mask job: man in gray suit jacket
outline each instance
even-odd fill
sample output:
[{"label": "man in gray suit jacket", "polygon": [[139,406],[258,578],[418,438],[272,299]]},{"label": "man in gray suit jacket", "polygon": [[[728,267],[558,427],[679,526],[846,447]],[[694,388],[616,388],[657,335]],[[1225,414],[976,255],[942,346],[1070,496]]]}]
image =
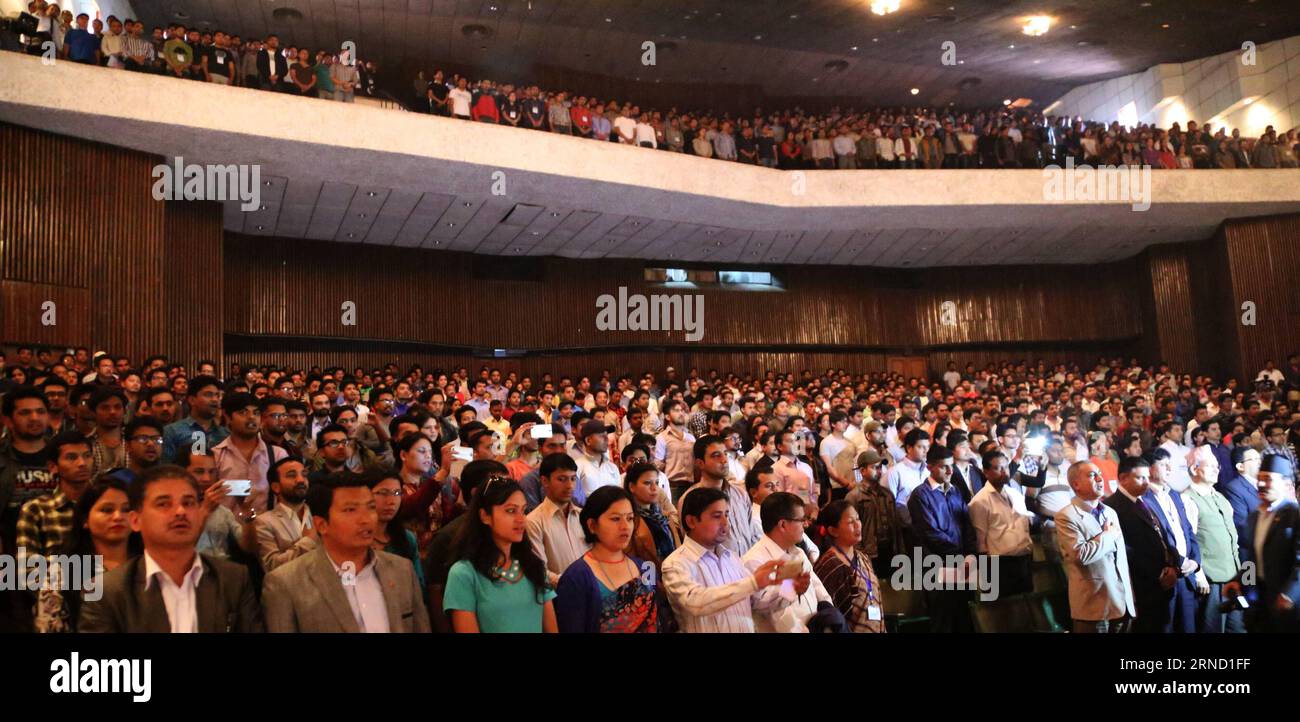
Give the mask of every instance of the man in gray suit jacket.
[{"label": "man in gray suit jacket", "polygon": [[263,599],[270,632],[429,632],[431,625],[411,560],[371,548],[378,519],[372,492],[362,477],[343,471],[309,487],[307,502],[322,543],[316,549],[272,571],[264,580]]},{"label": "man in gray suit jacket", "polygon": [[294,457],[287,457],[272,464],[267,473],[269,485],[276,498],[276,505],[266,513],[258,515],[254,520],[259,558],[265,571],[269,573],[278,567],[305,555],[317,547],[318,537],[313,527],[311,515],[306,506],[306,498],[309,488],[308,474],[302,461]]},{"label": "man in gray suit jacket", "polygon": [[1127,632],[1136,613],[1123,536],[1116,512],[1100,502],[1105,483],[1100,470],[1091,462],[1081,461],[1071,465],[1067,472],[1067,479],[1075,495],[1054,517],[1057,541],[1069,583],[1069,600],[1076,633]]},{"label": "man in gray suit jacket", "polygon": [[242,566],[196,553],[195,546],[204,526],[196,480],[182,467],[168,465],[151,468],[130,489],[130,524],[140,534],[145,548],[142,555],[103,575],[101,597],[95,600],[87,595],[81,609],[78,632],[262,632],[262,618],[247,570]]}]

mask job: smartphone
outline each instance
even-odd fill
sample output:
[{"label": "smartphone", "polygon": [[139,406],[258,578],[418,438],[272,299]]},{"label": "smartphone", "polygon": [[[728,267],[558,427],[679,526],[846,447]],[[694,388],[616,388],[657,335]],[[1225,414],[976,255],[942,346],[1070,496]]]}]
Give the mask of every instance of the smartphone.
[{"label": "smartphone", "polygon": [[248,496],[251,492],[251,480],[225,480],[224,483],[228,491],[228,496]]},{"label": "smartphone", "polygon": [[468,462],[473,460],[473,452],[470,448],[458,446],[453,448],[453,458],[459,460]]},{"label": "smartphone", "polygon": [[551,424],[537,424],[532,427],[530,433],[532,439],[547,439],[554,435]]},{"label": "smartphone", "polygon": [[1028,438],[1025,442],[1025,454],[1031,456],[1040,456],[1044,453],[1047,441],[1044,437],[1039,436]]},{"label": "smartphone", "polygon": [[797,559],[789,559],[777,569],[777,580],[793,579],[803,575],[803,566],[801,561]]}]

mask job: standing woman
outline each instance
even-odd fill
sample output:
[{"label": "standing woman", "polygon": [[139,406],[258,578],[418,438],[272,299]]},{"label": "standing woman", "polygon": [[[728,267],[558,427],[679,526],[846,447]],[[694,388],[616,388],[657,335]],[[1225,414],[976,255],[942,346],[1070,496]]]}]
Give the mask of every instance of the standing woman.
[{"label": "standing woman", "polygon": [[449,614],[454,632],[462,633],[497,632],[556,633],[557,625],[552,601],[557,594],[547,585],[545,562],[538,557],[526,537],[525,496],[519,485],[505,476],[488,477],[466,512],[467,518],[459,538],[459,560],[450,569],[443,596],[443,608]]},{"label": "standing woman", "polygon": [[412,562],[419,587],[424,592],[428,587],[420,557],[416,534],[401,524],[398,518],[398,513],[403,495],[402,479],[399,472],[389,470],[372,474],[368,479],[370,487],[374,495],[379,524],[375,531],[372,542],[373,548],[407,558]]},{"label": "standing woman", "polygon": [[822,527],[827,545],[814,567],[814,572],[847,622],[851,631],[858,633],[884,633],[885,629],[879,582],[870,561],[858,548],[862,535],[862,525],[856,509],[847,500],[836,500],[827,505],[818,516],[818,524]]},{"label": "standing woman", "polygon": [[629,494],[639,521],[632,535],[627,550],[630,555],[654,564],[657,576],[662,561],[681,544],[681,532],[679,526],[664,514],[658,503],[660,492],[657,467],[653,463],[643,462],[629,466],[624,479],[624,488]]},{"label": "standing woman", "polygon": [[[97,586],[102,583],[102,574],[121,566],[130,558],[141,553],[143,549],[139,536],[131,532],[128,515],[130,508],[125,482],[114,476],[105,476],[97,483],[87,488],[75,506],[71,534],[65,545],[65,554],[81,556],[83,560],[101,554],[104,566],[93,583]],[[74,632],[84,591],[58,591],[71,584],[58,584],[52,578],[50,588],[38,591],[34,623],[36,632]],[[50,565],[51,571],[63,569],[60,565]]]},{"label": "standing woman", "polygon": [[592,492],[580,514],[580,522],[591,549],[566,569],[558,583],[555,612],[561,633],[654,633],[658,631],[656,593],[658,576],[654,566],[625,553],[638,521],[632,497],[622,488],[605,485]]}]

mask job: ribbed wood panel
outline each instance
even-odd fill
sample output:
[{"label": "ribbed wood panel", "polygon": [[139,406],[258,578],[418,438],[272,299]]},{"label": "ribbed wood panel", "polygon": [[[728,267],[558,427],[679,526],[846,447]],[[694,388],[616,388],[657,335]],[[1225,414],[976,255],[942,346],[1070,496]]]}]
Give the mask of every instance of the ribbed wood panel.
[{"label": "ribbed wood panel", "polygon": [[1175,369],[1197,372],[1204,370],[1198,354],[1195,294],[1193,286],[1189,249],[1182,246],[1162,246],[1149,249],[1147,255],[1150,289],[1150,307],[1153,311],[1155,324],[1148,332],[1148,349],[1153,342],[1158,343],[1158,351],[1150,360],[1154,362],[1163,361]]},{"label": "ribbed wood panel", "polygon": [[176,202],[166,202],[166,235],[163,276],[166,302],[163,307],[166,336],[166,351],[171,359],[193,368],[200,359],[211,359],[221,368],[223,305],[222,208],[217,202]]},{"label": "ribbed wood panel", "polygon": [[[1269,359],[1279,367],[1285,366],[1287,355],[1300,352],[1300,260],[1300,215],[1237,220],[1225,222],[1224,231],[1234,304],[1230,311],[1238,340],[1235,360],[1237,374],[1251,380]],[[1242,325],[1242,303],[1251,302],[1255,305],[1255,326]]]},{"label": "ribbed wood panel", "polygon": [[[3,330],[3,338],[33,344],[72,347],[82,344],[89,335],[90,294],[87,289],[0,279],[0,326]],[[44,305],[48,302],[54,303],[51,308]],[[48,307],[50,315],[45,314]]]},{"label": "ribbed wood panel", "polygon": [[[1141,334],[1132,262],[1087,268],[1051,267],[998,269],[997,274],[952,268],[921,271],[798,267],[777,269],[787,291],[782,293],[647,288],[641,261],[542,259],[543,283],[473,279],[470,255],[409,249],[232,236],[226,242],[226,331],[235,334],[399,340],[472,348],[566,349],[634,346],[689,345],[681,331],[596,331],[596,299],[625,285],[630,293],[701,293],[704,297],[704,336],[699,343],[706,346],[918,348],[940,345],[1113,341]],[[957,326],[943,326],[942,307],[947,300],[957,305]],[[355,326],[343,325],[342,303],[356,303]]]},{"label": "ribbed wood panel", "polygon": [[[0,279],[9,284],[1,336],[15,341],[85,345],[141,360],[150,353],[169,353],[191,362],[196,355],[219,355],[221,339],[221,213],[216,203],[172,204],[152,199],[152,170],[159,160],[151,155],[0,123]],[[70,326],[53,330],[32,327],[31,303],[45,300],[42,295],[58,302],[58,324]],[[204,287],[215,293],[203,302]]]}]

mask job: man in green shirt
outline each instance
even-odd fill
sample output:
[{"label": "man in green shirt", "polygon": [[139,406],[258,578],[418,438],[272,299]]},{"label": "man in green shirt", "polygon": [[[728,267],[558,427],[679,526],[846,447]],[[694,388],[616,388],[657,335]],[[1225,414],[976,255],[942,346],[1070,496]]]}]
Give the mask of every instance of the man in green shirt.
[{"label": "man in green shirt", "polygon": [[1209,586],[1209,593],[1198,596],[1197,631],[1204,633],[1245,632],[1243,616],[1240,609],[1225,614],[1219,611],[1223,585],[1235,577],[1240,567],[1237,529],[1233,522],[1233,511],[1228,499],[1213,487],[1218,482],[1219,463],[1210,446],[1204,445],[1196,448],[1191,457],[1192,484],[1183,492],[1184,504],[1200,548],[1202,568],[1197,574],[1204,577]]},{"label": "man in green shirt", "polygon": [[316,89],[320,98],[331,100],[335,99],[335,88],[332,77],[331,71],[334,61],[334,56],[322,52],[318,57],[318,61],[314,69],[317,79]]}]

